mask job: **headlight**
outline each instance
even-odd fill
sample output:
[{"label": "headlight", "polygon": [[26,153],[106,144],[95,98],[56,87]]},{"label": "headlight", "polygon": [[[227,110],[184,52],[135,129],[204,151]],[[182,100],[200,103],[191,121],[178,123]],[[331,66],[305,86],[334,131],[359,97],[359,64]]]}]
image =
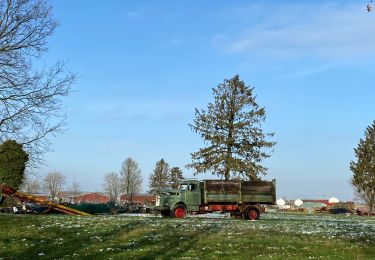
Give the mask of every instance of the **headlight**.
[{"label": "headlight", "polygon": [[156,204],[154,205],[159,206],[160,206],[160,196],[156,196]]}]

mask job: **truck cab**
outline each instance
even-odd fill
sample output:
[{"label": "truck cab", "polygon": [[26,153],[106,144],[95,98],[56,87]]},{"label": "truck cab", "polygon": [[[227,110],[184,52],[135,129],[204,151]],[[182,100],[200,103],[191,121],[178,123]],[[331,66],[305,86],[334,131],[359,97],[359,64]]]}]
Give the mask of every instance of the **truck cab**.
[{"label": "truck cab", "polygon": [[178,218],[186,217],[187,212],[195,212],[199,211],[199,207],[201,203],[202,193],[202,187],[203,183],[197,180],[187,180],[180,183],[178,189],[166,189],[160,190],[156,198],[155,210],[160,211],[162,216],[170,216]]}]

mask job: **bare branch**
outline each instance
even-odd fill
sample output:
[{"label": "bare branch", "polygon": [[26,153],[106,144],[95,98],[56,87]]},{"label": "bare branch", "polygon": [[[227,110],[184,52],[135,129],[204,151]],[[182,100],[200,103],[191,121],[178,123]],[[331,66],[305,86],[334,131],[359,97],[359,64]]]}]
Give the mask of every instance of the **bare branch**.
[{"label": "bare branch", "polygon": [[38,70],[33,69],[33,60],[41,55],[47,50],[46,46],[47,40],[57,26],[57,22],[52,19],[51,7],[45,0],[0,0],[0,103],[0,143],[11,138],[22,144],[30,155],[29,165],[37,165],[42,162],[42,154],[49,149],[48,137],[62,131],[66,121],[66,116],[63,112],[62,98],[68,95],[76,77],[73,73],[66,72],[65,63],[58,62],[49,68]]}]

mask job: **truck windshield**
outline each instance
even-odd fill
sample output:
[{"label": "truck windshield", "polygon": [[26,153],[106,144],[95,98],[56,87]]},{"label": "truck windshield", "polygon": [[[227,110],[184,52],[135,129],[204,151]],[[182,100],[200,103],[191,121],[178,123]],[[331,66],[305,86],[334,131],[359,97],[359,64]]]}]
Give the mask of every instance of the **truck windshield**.
[{"label": "truck windshield", "polygon": [[186,191],[187,185],[188,184],[180,184],[179,189],[180,190],[184,191],[185,189]]}]

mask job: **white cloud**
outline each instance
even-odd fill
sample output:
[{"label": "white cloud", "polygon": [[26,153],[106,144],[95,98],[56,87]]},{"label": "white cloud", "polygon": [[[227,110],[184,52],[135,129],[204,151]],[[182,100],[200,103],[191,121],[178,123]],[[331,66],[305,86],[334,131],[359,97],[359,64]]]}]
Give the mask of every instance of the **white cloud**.
[{"label": "white cloud", "polygon": [[251,57],[266,57],[276,59],[299,59],[307,58],[331,60],[339,59],[374,58],[375,54],[375,15],[371,13],[366,13],[364,5],[342,4],[306,4],[283,4],[281,5],[256,5],[248,7],[244,11],[234,10],[236,17],[233,22],[240,23],[236,27],[240,29],[223,32],[214,36],[213,41],[216,46],[226,53],[238,55],[247,55]]}]

